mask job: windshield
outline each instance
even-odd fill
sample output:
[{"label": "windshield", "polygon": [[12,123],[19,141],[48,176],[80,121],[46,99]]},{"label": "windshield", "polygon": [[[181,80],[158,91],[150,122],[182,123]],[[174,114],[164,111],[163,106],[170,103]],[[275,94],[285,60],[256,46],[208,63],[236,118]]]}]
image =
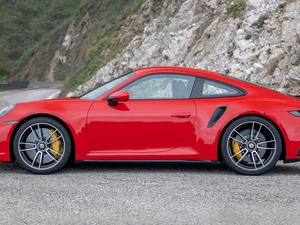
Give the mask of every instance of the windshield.
[{"label": "windshield", "polygon": [[93,90],[87,93],[80,97],[80,99],[93,100],[97,99],[98,98],[105,93],[111,89],[118,85],[122,82],[128,79],[134,75],[136,73],[132,72],[131,72],[108,82]]}]

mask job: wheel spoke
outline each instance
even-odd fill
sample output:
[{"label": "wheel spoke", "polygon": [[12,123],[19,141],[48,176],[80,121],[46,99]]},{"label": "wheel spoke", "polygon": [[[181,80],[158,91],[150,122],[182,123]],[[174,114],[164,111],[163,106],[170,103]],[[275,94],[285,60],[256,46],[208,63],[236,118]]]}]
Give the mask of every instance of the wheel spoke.
[{"label": "wheel spoke", "polygon": [[258,147],[258,149],[265,150],[276,150],[276,147]]},{"label": "wheel spoke", "polygon": [[246,143],[247,141],[247,139],[235,129],[234,132],[236,132],[241,138],[245,140]]},{"label": "wheel spoke", "polygon": [[30,126],[30,128],[32,132],[32,133],[35,137],[35,138],[38,142],[40,140],[35,129],[34,130],[33,126]]},{"label": "wheel spoke", "polygon": [[257,167],[254,156],[254,152],[251,152],[251,156],[255,169],[257,169]]},{"label": "wheel spoke", "polygon": [[40,160],[39,167],[40,170],[43,160],[43,154],[41,152],[40,156]]},{"label": "wheel spoke", "polygon": [[20,152],[25,151],[29,151],[36,150],[36,144],[35,143],[27,142],[19,142],[19,146],[22,145],[30,145],[34,147],[28,148],[19,149]]},{"label": "wheel spoke", "polygon": [[37,152],[35,155],[34,159],[32,160],[31,167],[34,167],[34,165],[37,160],[39,155],[43,153],[40,152]]},{"label": "wheel spoke", "polygon": [[261,158],[257,152],[255,151],[254,150],[253,155],[255,154],[259,160],[263,168],[265,166]]},{"label": "wheel spoke", "polygon": [[233,155],[232,154],[231,159],[235,157],[239,154],[242,154],[243,151],[247,151],[246,154],[247,154],[248,150],[245,148],[239,151]]},{"label": "wheel spoke", "polygon": [[252,140],[257,140],[261,130],[262,126],[262,124],[260,124],[260,126],[258,130],[254,139]]},{"label": "wheel spoke", "polygon": [[254,128],[255,124],[256,123],[252,122],[252,126],[250,135],[250,139],[253,140],[255,139],[253,139],[254,133]]},{"label": "wheel spoke", "polygon": [[247,144],[235,138],[231,137],[230,138],[230,139],[235,140],[235,141],[240,143],[244,145],[245,144]]},{"label": "wheel spoke", "polygon": [[[242,151],[246,151],[246,153],[242,155],[242,157],[237,162],[235,162],[236,165],[240,163],[247,154],[248,153],[248,150],[246,149],[241,150],[241,153]],[[236,156],[236,154],[234,156]],[[232,156],[231,158],[233,158]],[[237,153],[238,154],[238,153]]]},{"label": "wheel spoke", "polygon": [[[268,141],[264,141],[257,143],[257,147],[261,149],[276,149],[276,140],[270,140]],[[275,146],[273,147],[265,147],[259,145],[267,144],[271,144],[269,143],[274,143]]]},{"label": "wheel spoke", "polygon": [[22,152],[31,151],[36,150],[36,147],[32,148],[21,149],[18,151]]},{"label": "wheel spoke", "polygon": [[[58,136],[56,139],[52,140],[49,142],[48,143],[49,138],[48,140],[47,138],[47,144],[51,144],[56,141],[60,139],[62,136]],[[52,135],[50,137],[54,135],[52,133]]]},{"label": "wheel spoke", "polygon": [[43,131],[41,127],[40,128],[40,124],[37,124],[40,135],[41,140],[43,137]]},{"label": "wheel spoke", "polygon": [[62,154],[61,153],[54,150],[50,148],[46,149],[49,150],[54,153],[60,155],[58,156],[62,156]]},{"label": "wheel spoke", "polygon": [[[56,162],[58,162],[57,158],[56,160],[55,157],[51,156],[53,155],[49,153],[48,150],[55,152],[55,151],[49,148],[46,150],[46,152],[48,155],[49,156]],[[62,155],[56,152],[58,154],[61,156]]]},{"label": "wheel spoke", "polygon": [[55,129],[46,139],[46,140],[48,144],[52,143],[53,142],[48,142],[51,137],[59,130]]},{"label": "wheel spoke", "polygon": [[34,145],[35,147],[36,144],[32,142],[19,142],[19,145]]}]

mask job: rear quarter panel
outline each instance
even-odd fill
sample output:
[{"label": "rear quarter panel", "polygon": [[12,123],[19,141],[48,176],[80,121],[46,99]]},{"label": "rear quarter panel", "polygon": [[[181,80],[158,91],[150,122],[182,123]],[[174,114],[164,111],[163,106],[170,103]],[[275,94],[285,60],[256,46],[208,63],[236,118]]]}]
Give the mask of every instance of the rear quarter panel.
[{"label": "rear quarter panel", "polygon": [[[294,117],[287,112],[290,110],[295,110],[299,109],[298,104],[293,101],[289,101],[277,99],[251,97],[239,96],[241,97],[221,98],[193,99],[197,109],[197,116],[194,124],[194,128],[189,137],[183,145],[183,147],[188,147],[190,146],[198,151],[200,159],[214,160],[218,160],[218,156],[219,142],[227,126],[236,119],[244,116],[255,115],[266,118],[272,122],[279,130],[282,136],[286,151],[286,158],[295,158],[296,155],[300,146],[300,118]],[[214,111],[221,106],[228,108],[214,126],[208,127],[209,121]]]}]

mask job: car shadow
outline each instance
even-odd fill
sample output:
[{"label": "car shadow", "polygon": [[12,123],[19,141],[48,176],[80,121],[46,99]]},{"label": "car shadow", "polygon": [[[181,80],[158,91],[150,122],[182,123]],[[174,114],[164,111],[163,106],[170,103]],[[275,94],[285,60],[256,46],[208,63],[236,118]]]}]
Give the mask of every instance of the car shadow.
[{"label": "car shadow", "polygon": [[[138,173],[154,173],[158,172],[165,173],[184,173],[186,172],[191,173],[214,174],[235,175],[239,175],[230,169],[224,164],[220,163],[216,164],[198,163],[155,163],[149,162],[145,163],[135,162],[125,163],[115,162],[87,163],[84,162],[80,163],[69,163],[60,171],[58,173],[66,174],[97,173],[108,173],[106,172],[115,173],[123,172]],[[281,164],[277,164],[269,173],[265,174],[269,176],[284,175],[300,175],[300,163],[292,164]],[[0,163],[0,174],[4,175],[7,174],[32,174],[24,170],[18,163],[15,162],[11,163]]]},{"label": "car shadow", "polygon": [[279,163],[281,164],[277,164],[270,173],[270,174],[275,175],[279,174],[280,175],[300,175],[300,163],[295,163],[287,164]]},{"label": "car shadow", "polygon": [[[137,162],[131,163],[114,163],[103,162],[99,163],[72,163],[66,166],[62,171],[67,173],[71,172],[73,173],[96,172],[124,172],[141,173],[139,172],[147,173],[162,172],[166,173],[195,172],[205,174],[213,174],[236,175],[241,176],[234,172],[223,163],[214,164],[200,163],[158,163],[141,163]],[[269,176],[284,175],[300,175],[300,163],[292,164],[284,164],[280,163],[275,166],[271,171],[265,174]]]},{"label": "car shadow", "polygon": [[206,164],[196,163],[160,163],[144,162],[142,163],[138,162],[124,163],[116,162],[112,163],[104,162],[99,163],[73,163],[66,166],[67,167],[63,169],[67,171],[79,172],[79,173],[88,171],[89,172],[135,172],[139,173],[141,172],[145,173],[162,172],[169,173],[176,172],[198,172],[202,171],[204,173],[231,173],[231,170],[222,164],[214,165],[216,164],[210,164],[204,163]]}]

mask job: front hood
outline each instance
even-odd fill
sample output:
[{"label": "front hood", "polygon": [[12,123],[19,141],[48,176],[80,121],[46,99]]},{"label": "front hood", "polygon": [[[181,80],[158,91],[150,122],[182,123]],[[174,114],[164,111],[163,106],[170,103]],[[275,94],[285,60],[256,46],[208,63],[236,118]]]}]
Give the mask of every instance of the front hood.
[{"label": "front hood", "polygon": [[58,98],[54,99],[37,100],[28,102],[20,102],[16,104],[16,107],[6,116],[9,117],[14,118],[14,120],[21,120],[27,117],[37,115],[50,115],[58,117],[62,119],[68,120],[68,117],[76,117],[80,115],[87,115],[88,112],[91,106],[94,102],[94,100],[84,100],[76,98]]},{"label": "front hood", "polygon": [[55,103],[62,104],[60,103],[64,102],[67,104],[67,103],[78,102],[83,102],[87,100],[83,100],[78,98],[66,97],[61,97],[63,98],[46,99],[33,100],[31,101],[21,102],[17,103],[23,105],[38,104],[57,104]]}]

